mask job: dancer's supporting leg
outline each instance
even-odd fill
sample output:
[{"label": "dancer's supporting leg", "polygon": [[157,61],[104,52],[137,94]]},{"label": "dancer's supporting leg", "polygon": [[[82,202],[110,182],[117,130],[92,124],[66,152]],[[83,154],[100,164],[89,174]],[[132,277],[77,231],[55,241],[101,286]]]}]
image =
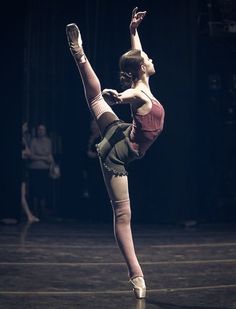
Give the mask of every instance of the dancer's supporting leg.
[{"label": "dancer's supporting leg", "polygon": [[114,215],[114,231],[117,242],[124,257],[126,261],[128,268],[129,277],[132,278],[140,276],[143,276],[143,274],[135,253],[131,229],[131,212],[129,195],[128,186],[128,180],[127,176],[116,176],[111,173],[104,168],[102,168],[105,182],[110,197]]},{"label": "dancer's supporting leg", "polygon": [[117,243],[125,259],[127,266],[129,275],[133,288],[136,298],[145,298],[146,294],[146,288],[142,270],[137,258],[135,251],[132,235],[131,226],[131,212],[129,195],[128,184],[128,180],[127,176],[116,176],[111,173],[105,169],[101,162],[100,162],[106,186],[111,202],[113,208],[114,224],[114,232]]}]

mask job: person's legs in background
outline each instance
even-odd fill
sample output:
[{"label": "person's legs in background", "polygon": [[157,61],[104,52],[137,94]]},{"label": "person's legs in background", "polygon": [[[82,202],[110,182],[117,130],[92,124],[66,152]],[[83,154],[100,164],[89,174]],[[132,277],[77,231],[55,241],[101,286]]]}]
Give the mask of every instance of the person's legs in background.
[{"label": "person's legs in background", "polygon": [[32,213],[30,209],[27,201],[26,192],[26,182],[22,182],[21,185],[21,205],[24,212],[26,216],[29,223],[38,222],[39,222],[39,219],[35,216]]}]

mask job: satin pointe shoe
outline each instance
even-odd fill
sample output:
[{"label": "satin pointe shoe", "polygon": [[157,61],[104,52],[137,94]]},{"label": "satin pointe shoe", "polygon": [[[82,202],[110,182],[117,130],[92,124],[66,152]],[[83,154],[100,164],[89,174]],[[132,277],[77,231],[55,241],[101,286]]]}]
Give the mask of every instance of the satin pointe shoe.
[{"label": "satin pointe shoe", "polygon": [[71,51],[73,55],[79,57],[77,58],[81,58],[84,54],[83,48],[82,45],[82,39],[79,28],[78,27],[75,23],[71,23],[66,26],[66,33],[69,46]]},{"label": "satin pointe shoe", "polygon": [[78,47],[82,48],[82,40],[80,32],[78,27],[75,23],[71,23],[66,26],[66,31],[68,42],[70,46]]},{"label": "satin pointe shoe", "polygon": [[130,279],[130,281],[133,287],[134,294],[137,299],[142,299],[146,297],[146,287],[145,283],[144,278],[140,276],[141,277],[137,277],[133,279]]}]

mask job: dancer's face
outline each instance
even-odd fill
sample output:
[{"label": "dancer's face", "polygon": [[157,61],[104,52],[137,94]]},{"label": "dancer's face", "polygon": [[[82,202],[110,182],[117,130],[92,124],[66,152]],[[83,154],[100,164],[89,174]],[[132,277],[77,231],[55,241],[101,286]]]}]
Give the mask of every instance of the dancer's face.
[{"label": "dancer's face", "polygon": [[144,60],[144,64],[146,68],[146,74],[149,76],[153,75],[155,72],[155,70],[152,59],[150,59],[146,53],[142,51],[141,55]]}]

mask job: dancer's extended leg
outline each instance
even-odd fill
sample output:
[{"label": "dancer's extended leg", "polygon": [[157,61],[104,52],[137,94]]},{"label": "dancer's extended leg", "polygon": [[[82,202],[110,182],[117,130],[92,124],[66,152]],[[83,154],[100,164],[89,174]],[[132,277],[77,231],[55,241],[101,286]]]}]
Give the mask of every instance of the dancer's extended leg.
[{"label": "dancer's extended leg", "polygon": [[80,73],[81,78],[83,83],[86,99],[91,112],[98,124],[101,134],[103,132],[107,125],[114,121],[119,119],[118,118],[109,105],[105,101],[102,96],[101,91],[101,86],[98,78],[84,53],[81,36],[78,27],[74,24],[69,24],[66,29],[67,37],[71,52],[74,58]]}]

